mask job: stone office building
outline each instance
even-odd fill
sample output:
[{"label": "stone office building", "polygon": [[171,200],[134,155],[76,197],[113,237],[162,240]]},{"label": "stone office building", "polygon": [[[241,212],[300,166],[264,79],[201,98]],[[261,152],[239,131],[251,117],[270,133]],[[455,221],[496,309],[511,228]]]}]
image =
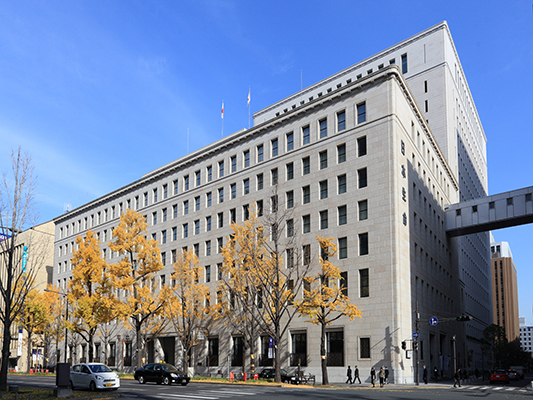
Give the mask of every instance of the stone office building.
[{"label": "stone office building", "polygon": [[[448,28],[445,21],[254,114],[254,127],[235,133],[149,173],[134,182],[55,219],[56,227],[55,283],[64,288],[71,275],[70,260],[76,236],[92,228],[107,242],[126,207],[138,210],[148,217],[150,235],[159,240],[165,268],[160,275],[170,276],[173,255],[184,247],[193,248],[205,269],[205,279],[214,297],[222,257],[218,250],[231,232],[230,221],[242,222],[250,205],[261,201],[266,212],[274,189],[285,207],[294,207],[292,218],[300,233],[300,241],[317,253],[316,234],[335,238],[340,251],[334,262],[345,274],[349,298],[363,311],[363,318],[351,322],[341,318],[326,331],[330,381],[344,380],[346,366],[357,364],[364,380],[372,367],[388,366],[394,382],[405,383],[415,380],[414,361],[401,347],[403,340],[411,350],[415,321],[419,317],[419,362],[449,375],[453,367],[452,340],[455,334],[458,365],[466,367],[469,354],[473,358],[472,369],[481,364],[481,353],[467,337],[479,337],[484,327],[492,322],[489,242],[486,233],[449,240],[444,229],[445,205],[487,194],[486,139]],[[282,352],[282,367],[291,367],[299,357],[305,370],[320,376],[319,328],[297,318],[278,350]],[[196,348],[193,357],[196,372],[206,372],[206,351],[210,350],[215,371],[241,370],[227,361],[239,359],[243,340],[231,331],[221,331]],[[177,363],[177,345],[172,331],[149,345],[148,360],[164,359]],[[259,341],[258,365],[269,364],[267,336]],[[133,339],[112,342],[116,353],[131,352]],[[450,322],[463,312],[475,317],[468,323]],[[432,315],[442,321],[435,327],[426,323]],[[109,263],[114,254],[104,247]]]}]

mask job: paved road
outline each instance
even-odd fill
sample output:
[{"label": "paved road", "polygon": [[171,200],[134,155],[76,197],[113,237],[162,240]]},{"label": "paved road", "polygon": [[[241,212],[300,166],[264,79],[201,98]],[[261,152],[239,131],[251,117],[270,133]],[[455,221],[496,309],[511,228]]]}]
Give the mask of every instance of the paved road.
[{"label": "paved road", "polygon": [[[459,388],[455,388],[449,383],[430,384],[419,387],[404,385],[389,385],[383,388],[366,386],[351,386],[340,384],[332,388],[324,389],[319,386],[311,387],[306,387],[286,385],[282,387],[274,386],[253,386],[198,383],[193,382],[185,387],[177,385],[167,386],[152,384],[139,385],[136,381],[123,379],[119,391],[110,394],[122,394],[122,400],[220,400],[229,399],[280,400],[301,400],[346,399],[395,399],[402,400],[411,399],[415,400],[422,399],[441,400],[454,398],[454,400],[467,399],[474,397],[485,397],[495,399],[531,399],[533,392],[524,388],[528,381],[517,382],[521,386],[479,385],[464,385]],[[55,377],[19,376],[8,376],[8,383],[15,383],[21,385],[44,387],[50,388],[55,387]],[[89,391],[86,397],[90,397]]]}]

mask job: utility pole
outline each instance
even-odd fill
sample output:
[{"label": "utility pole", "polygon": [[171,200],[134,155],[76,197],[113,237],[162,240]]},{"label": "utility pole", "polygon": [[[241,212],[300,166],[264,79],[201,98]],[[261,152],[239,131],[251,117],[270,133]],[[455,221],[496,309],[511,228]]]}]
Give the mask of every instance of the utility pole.
[{"label": "utility pole", "polygon": [[415,354],[415,373],[416,377],[415,379],[415,383],[418,387],[419,383],[419,329],[420,315],[418,309],[418,301],[416,302],[415,321],[415,334],[416,332],[413,342],[413,347]]}]

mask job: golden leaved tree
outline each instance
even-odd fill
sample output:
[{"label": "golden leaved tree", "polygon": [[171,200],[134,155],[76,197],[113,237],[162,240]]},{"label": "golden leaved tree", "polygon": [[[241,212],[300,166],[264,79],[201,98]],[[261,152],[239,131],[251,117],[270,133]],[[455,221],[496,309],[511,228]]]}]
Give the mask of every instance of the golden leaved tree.
[{"label": "golden leaved tree", "polygon": [[[257,319],[258,330],[264,330],[274,341],[276,349],[280,346],[293,318],[297,313],[300,306],[294,304],[295,294],[300,292],[311,265],[302,262],[294,228],[290,212],[281,212],[276,195],[271,198],[271,213],[264,216],[260,222],[254,211],[250,213],[249,218],[240,225],[232,224],[233,233],[223,250],[224,256],[223,278],[226,282],[227,296],[231,301],[233,295],[241,308],[247,311],[249,320]],[[280,358],[281,348],[274,352],[275,382],[281,382],[281,362]],[[232,278],[240,274],[248,283],[241,283]]]},{"label": "golden leaved tree", "polygon": [[[134,328],[136,335],[136,367],[141,368],[142,340],[142,329],[151,322],[158,321],[155,317],[161,314],[165,305],[167,298],[164,290],[156,290],[155,281],[158,272],[163,269],[160,251],[157,242],[153,239],[147,239],[147,224],[143,215],[138,212],[129,209],[121,216],[119,225],[113,231],[113,241],[109,243],[110,250],[117,252],[123,258],[117,263],[109,265],[113,286],[122,292],[122,296],[117,296],[116,309],[125,321]],[[157,329],[161,329],[158,324]]]},{"label": "golden leaved tree", "polygon": [[321,326],[320,347],[322,378],[322,385],[329,385],[327,370],[326,347],[326,327],[343,316],[345,316],[352,320],[362,315],[360,310],[354,305],[350,303],[350,299],[345,293],[346,289],[343,283],[340,270],[328,260],[337,253],[337,248],[332,238],[317,237],[321,251],[319,259],[320,269],[314,277],[305,278],[307,282],[304,286],[304,297],[300,300],[295,300],[295,306],[299,308],[299,312],[308,317],[310,322]]},{"label": "golden leaved tree", "polygon": [[88,345],[88,361],[93,363],[93,341],[99,325],[110,321],[116,317],[116,311],[114,306],[116,301],[114,297],[106,263],[101,253],[99,240],[92,231],[88,230],[84,238],[78,236],[76,240],[77,248],[71,260],[73,271],[73,276],[69,283],[69,292],[67,296],[69,302],[72,307],[71,320],[66,322],[70,330],[79,334]]},{"label": "golden leaved tree", "polygon": [[[46,305],[49,318],[44,330],[44,335],[46,346],[49,349],[53,342],[55,344],[56,364],[60,362],[59,357],[59,344],[64,336],[65,324],[66,322],[64,313],[66,300],[60,294],[60,288],[51,284],[47,284],[47,290],[42,294],[44,304]],[[47,350],[44,354],[48,354]]]},{"label": "golden leaved tree", "polygon": [[32,289],[27,295],[24,300],[22,311],[18,316],[17,321],[27,333],[27,368],[26,373],[30,372],[32,357],[32,347],[33,335],[36,334],[42,333],[50,318],[46,305],[43,300],[42,294],[37,289]]},{"label": "golden leaved tree", "polygon": [[173,282],[169,299],[166,309],[166,316],[172,323],[181,343],[182,353],[182,366],[185,373],[188,369],[189,365],[188,355],[191,349],[199,344],[209,327],[213,322],[213,314],[209,299],[209,289],[205,284],[200,282],[201,271],[198,258],[192,250],[187,251],[183,251],[174,263],[172,277]]}]

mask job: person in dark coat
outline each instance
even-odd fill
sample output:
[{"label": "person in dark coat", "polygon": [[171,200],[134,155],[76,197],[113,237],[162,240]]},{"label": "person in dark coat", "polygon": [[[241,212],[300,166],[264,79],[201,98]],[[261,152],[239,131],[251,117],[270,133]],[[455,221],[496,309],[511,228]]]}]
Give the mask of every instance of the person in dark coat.
[{"label": "person in dark coat", "polygon": [[352,378],[352,370],[350,366],[348,366],[347,373],[347,379],[346,383],[352,384],[353,383]]},{"label": "person in dark coat", "polygon": [[385,378],[385,373],[383,367],[380,367],[379,376],[380,387],[382,387],[384,386]]},{"label": "person in dark coat", "polygon": [[434,376],[435,382],[438,382],[438,370],[436,366],[435,365],[433,372],[434,372]]},{"label": "person in dark coat", "polygon": [[460,368],[455,372],[454,377],[454,386],[455,388],[457,384],[460,388],[461,386],[460,380],[461,378],[461,372]]},{"label": "person in dark coat", "polygon": [[385,384],[388,384],[389,371],[387,366],[386,365],[384,370],[385,376]]},{"label": "person in dark coat", "polygon": [[423,380],[425,384],[428,384],[428,372],[425,365],[423,367]]},{"label": "person in dark coat", "polygon": [[375,386],[376,375],[374,367],[372,367],[370,372],[371,380],[371,381],[373,385],[374,388]]},{"label": "person in dark coat", "polygon": [[353,382],[351,383],[355,383],[356,378],[359,382],[360,385],[361,383],[359,375],[359,370],[357,366],[357,364],[354,369],[354,375]]}]

